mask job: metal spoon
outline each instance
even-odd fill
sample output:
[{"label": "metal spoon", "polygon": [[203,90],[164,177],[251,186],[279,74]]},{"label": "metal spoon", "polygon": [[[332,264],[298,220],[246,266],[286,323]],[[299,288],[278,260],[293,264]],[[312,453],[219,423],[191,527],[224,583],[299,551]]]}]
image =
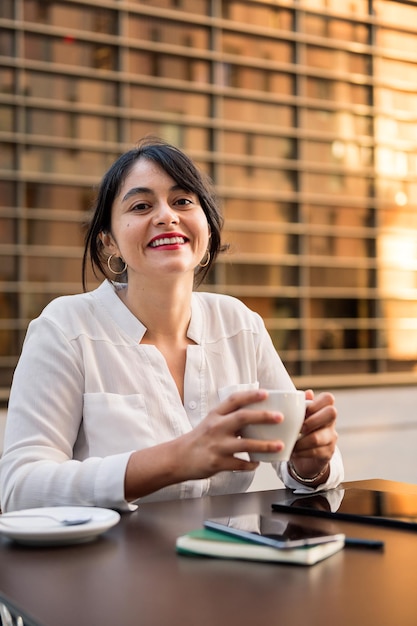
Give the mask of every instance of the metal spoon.
[{"label": "metal spoon", "polygon": [[61,525],[66,526],[80,525],[88,523],[92,519],[91,516],[78,517],[68,518],[59,518],[49,514],[18,514],[20,513],[8,514],[0,515],[0,524],[7,524],[7,520],[12,519],[39,518],[46,518],[51,519],[55,521]]}]

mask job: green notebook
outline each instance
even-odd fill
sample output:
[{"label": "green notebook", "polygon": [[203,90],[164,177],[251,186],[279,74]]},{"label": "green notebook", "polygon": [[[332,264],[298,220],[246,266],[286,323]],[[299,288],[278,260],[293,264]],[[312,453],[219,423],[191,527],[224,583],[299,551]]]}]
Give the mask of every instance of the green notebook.
[{"label": "green notebook", "polygon": [[345,540],[338,540],[316,545],[290,549],[278,549],[253,543],[231,536],[204,528],[190,532],[177,538],[176,543],[176,549],[179,554],[197,556],[205,556],[218,558],[276,562],[277,563],[290,563],[302,565],[312,565],[329,557],[343,549]]}]

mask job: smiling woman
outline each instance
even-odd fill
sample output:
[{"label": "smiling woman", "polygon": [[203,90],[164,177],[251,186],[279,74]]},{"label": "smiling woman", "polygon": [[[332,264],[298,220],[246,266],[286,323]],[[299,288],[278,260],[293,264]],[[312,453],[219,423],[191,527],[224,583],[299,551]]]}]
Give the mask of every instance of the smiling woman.
[{"label": "smiling woman", "polygon": [[[10,395],[3,457],[0,462],[1,505],[4,511],[44,506],[75,505],[131,510],[139,498],[154,499],[180,498],[244,491],[251,485],[258,464],[247,455],[280,451],[284,445],[280,440],[261,441],[241,436],[247,424],[272,424],[284,421],[283,414],[247,406],[265,398],[269,389],[295,389],[260,316],[231,296],[195,291],[224,247],[221,241],[222,219],[211,184],[184,152],[158,139],[148,138],[120,157],[104,175],[87,233],[83,261],[83,281],[85,291],[87,267],[90,261],[95,273],[104,277],[102,285],[90,292],[55,299],[29,327]],[[276,462],[274,468],[287,486],[309,491],[336,486],[343,477],[343,468],[336,441],[334,397],[329,393],[314,394],[307,390],[309,402],[300,437],[292,450],[290,462]]]}]

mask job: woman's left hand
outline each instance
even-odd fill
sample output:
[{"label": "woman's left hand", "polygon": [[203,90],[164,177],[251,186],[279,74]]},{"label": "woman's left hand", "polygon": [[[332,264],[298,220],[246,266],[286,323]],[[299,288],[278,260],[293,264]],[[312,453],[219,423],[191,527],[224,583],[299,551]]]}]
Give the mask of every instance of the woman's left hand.
[{"label": "woman's left hand", "polygon": [[[337,413],[334,403],[335,399],[332,394],[327,392],[321,393],[315,398],[312,390],[306,390],[306,399],[311,401],[307,407],[305,419],[301,431],[301,435],[292,453],[288,469],[295,479],[302,483],[301,478],[306,478],[309,485],[316,486],[326,481],[330,471],[329,463],[335,450],[338,436],[335,428]],[[316,476],[318,480],[310,480]],[[295,471],[291,472],[292,467]]]}]

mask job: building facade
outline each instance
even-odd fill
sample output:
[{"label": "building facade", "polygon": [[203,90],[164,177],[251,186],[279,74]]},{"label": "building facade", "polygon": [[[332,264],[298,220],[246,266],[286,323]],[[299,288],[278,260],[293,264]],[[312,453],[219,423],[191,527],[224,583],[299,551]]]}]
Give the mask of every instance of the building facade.
[{"label": "building facade", "polygon": [[225,215],[224,240],[231,245],[228,253],[220,257],[204,289],[235,295],[261,314],[286,365],[299,386],[336,386],[417,381],[417,3],[385,0],[1,0],[0,9],[0,388],[5,402],[28,322],[55,296],[79,292],[84,223],[98,181],[112,161],[144,135],[155,134],[183,148],[214,179]]}]

